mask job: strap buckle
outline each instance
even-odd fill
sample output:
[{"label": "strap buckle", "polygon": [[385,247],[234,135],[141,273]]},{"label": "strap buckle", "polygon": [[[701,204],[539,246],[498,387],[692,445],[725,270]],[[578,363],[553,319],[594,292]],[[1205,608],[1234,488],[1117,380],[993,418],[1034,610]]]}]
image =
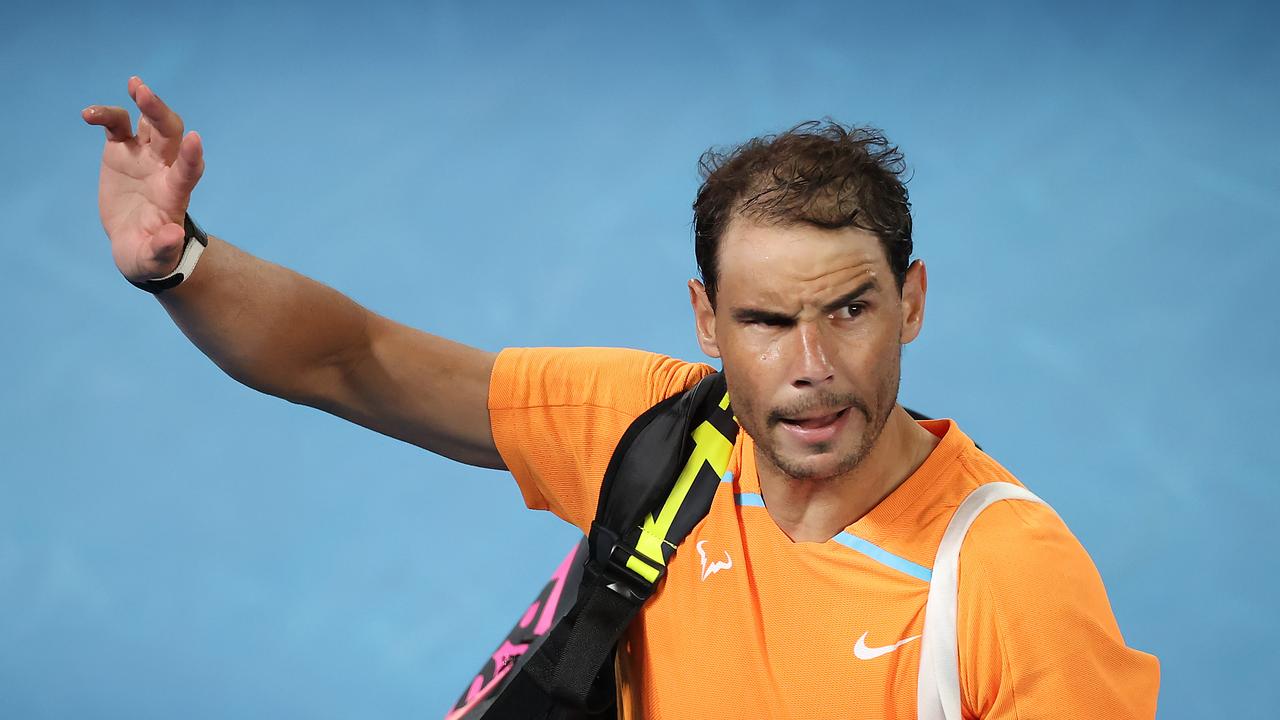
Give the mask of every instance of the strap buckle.
[{"label": "strap buckle", "polygon": [[[605,587],[637,604],[643,604],[654,592],[666,569],[665,565],[656,563],[651,559],[638,553],[635,549],[621,541],[614,544],[610,550],[607,562],[602,571]],[[628,564],[632,557],[657,572],[657,577],[651,581],[630,568]]]}]

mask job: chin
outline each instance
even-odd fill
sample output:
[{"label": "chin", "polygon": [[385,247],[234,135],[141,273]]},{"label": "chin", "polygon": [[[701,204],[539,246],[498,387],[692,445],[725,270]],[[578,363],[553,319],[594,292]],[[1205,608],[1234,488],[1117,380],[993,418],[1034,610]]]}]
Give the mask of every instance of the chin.
[{"label": "chin", "polygon": [[842,475],[858,465],[866,456],[874,438],[860,416],[854,415],[840,433],[821,442],[809,442],[799,441],[777,426],[771,428],[768,446],[762,448],[765,454],[779,470],[796,479],[805,480],[821,480]]},{"label": "chin", "polygon": [[848,451],[841,453],[826,451],[805,455],[790,453],[779,453],[776,448],[765,448],[765,454],[776,467],[788,476],[796,480],[809,481],[820,481],[834,478],[844,474],[856,467],[865,458],[865,453],[857,451]]}]

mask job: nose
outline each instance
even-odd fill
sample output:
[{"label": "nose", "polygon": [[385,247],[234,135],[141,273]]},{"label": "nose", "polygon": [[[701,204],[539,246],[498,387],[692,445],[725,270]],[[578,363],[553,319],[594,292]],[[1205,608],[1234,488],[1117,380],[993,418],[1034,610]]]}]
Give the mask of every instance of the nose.
[{"label": "nose", "polygon": [[797,387],[821,385],[830,382],[834,377],[834,369],[827,352],[822,332],[817,323],[801,322],[797,324],[795,336],[797,344],[792,384]]}]

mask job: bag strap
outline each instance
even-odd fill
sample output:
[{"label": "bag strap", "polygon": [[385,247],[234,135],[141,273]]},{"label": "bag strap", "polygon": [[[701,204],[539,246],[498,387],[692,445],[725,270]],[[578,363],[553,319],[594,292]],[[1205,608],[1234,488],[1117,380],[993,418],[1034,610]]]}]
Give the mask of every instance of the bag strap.
[{"label": "bag strap", "polygon": [[644,603],[655,592],[678,545],[707,513],[728,463],[738,431],[730,406],[722,373],[713,373],[690,389],[653,406],[630,425],[615,449],[603,481],[596,517],[588,537],[588,556],[574,606],[522,668],[484,716],[486,720],[501,718],[584,718],[612,716],[616,693],[613,668],[616,644]]},{"label": "bag strap", "polygon": [[982,485],[970,492],[954,513],[944,533],[935,557],[925,613],[917,693],[918,720],[962,720],[957,629],[959,554],[964,540],[972,524],[986,507],[1003,500],[1021,500],[1048,504],[1025,488],[1008,482],[993,482]]},{"label": "bag strap", "polygon": [[633,423],[616,448],[604,478],[595,520],[590,533],[592,557],[602,568],[620,564],[631,573],[619,573],[640,584],[632,590],[648,596],[656,586],[677,546],[707,513],[727,466],[739,428],[731,411],[723,374],[715,373],[704,378],[691,389],[659,405]]}]

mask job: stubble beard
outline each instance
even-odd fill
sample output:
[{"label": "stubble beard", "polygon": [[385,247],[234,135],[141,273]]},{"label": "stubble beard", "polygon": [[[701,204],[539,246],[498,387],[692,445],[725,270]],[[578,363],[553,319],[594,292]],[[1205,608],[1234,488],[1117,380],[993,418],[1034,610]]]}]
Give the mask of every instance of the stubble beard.
[{"label": "stubble beard", "polygon": [[[790,479],[797,481],[819,481],[839,478],[857,468],[873,451],[896,405],[900,381],[900,347],[899,362],[894,364],[880,384],[879,397],[875,398],[872,406],[852,394],[822,393],[816,394],[799,403],[772,410],[764,420],[764,428],[751,427],[744,419],[747,415],[753,418],[750,425],[755,425],[753,413],[749,407],[738,419],[743,428],[770,462]],[[814,408],[846,406],[862,415],[865,425],[856,447],[841,459],[833,469],[818,469],[815,462],[805,457],[787,456],[780,452],[770,433],[782,417],[791,417]],[[810,453],[820,455],[831,451],[833,442],[812,444]]]}]

